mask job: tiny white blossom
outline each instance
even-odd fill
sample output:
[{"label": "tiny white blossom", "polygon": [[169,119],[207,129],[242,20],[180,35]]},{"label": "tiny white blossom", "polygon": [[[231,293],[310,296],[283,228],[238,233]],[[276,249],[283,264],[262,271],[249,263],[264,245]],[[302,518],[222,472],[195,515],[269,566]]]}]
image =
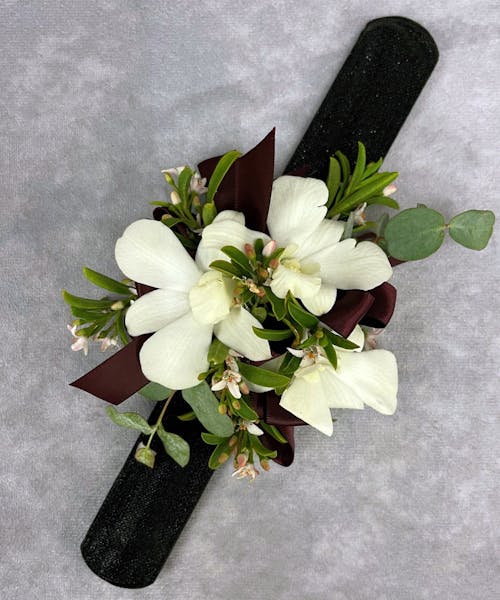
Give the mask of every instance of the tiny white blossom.
[{"label": "tiny white blossom", "polygon": [[88,354],[89,340],[87,337],[78,335],[77,330],[77,326],[75,325],[72,326],[68,325],[66,326],[75,340],[71,346],[71,350],[76,351],[83,350],[86,357]]},{"label": "tiny white blossom", "polygon": [[104,337],[106,338],[99,338],[95,340],[101,343],[101,352],[104,352],[109,348],[113,346],[117,346],[118,342],[116,338]]},{"label": "tiny white blossom", "polygon": [[365,201],[364,203],[358,206],[355,210],[353,214],[354,220],[354,224],[357,225],[364,225],[366,222],[366,218],[365,211],[367,204]]},{"label": "tiny white blossom", "polygon": [[161,171],[164,175],[166,173],[172,177],[178,177],[182,171],[187,167],[184,166],[178,166],[180,167],[166,169]]},{"label": "tiny white blossom", "polygon": [[211,386],[212,391],[220,391],[227,388],[233,397],[238,399],[241,398],[241,392],[239,386],[240,381],[241,383],[241,376],[239,372],[228,369],[226,369],[223,373],[221,380],[215,383]]},{"label": "tiny white blossom", "polygon": [[259,427],[252,421],[244,420],[244,425],[246,429],[249,433],[254,435],[259,436],[264,434],[263,430]]},{"label": "tiny white blossom", "polygon": [[248,463],[235,470],[232,474],[233,478],[235,475],[237,479],[243,479],[247,477],[252,481],[255,479],[259,472],[252,463]]},{"label": "tiny white blossom", "polygon": [[191,178],[190,187],[190,191],[194,192],[199,195],[206,193],[208,188],[206,186],[207,179],[202,177],[198,172],[195,172]]},{"label": "tiny white blossom", "polygon": [[365,336],[364,349],[365,351],[372,350],[376,349],[378,342],[377,337],[383,332],[383,328],[374,328],[370,330],[365,330]]}]

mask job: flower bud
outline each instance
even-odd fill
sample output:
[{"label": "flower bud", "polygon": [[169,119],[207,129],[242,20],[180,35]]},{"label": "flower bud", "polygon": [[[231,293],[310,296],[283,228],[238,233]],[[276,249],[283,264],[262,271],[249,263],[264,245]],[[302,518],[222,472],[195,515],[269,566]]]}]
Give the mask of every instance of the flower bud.
[{"label": "flower bud", "polygon": [[269,263],[269,267],[272,269],[274,269],[278,268],[279,264],[279,260],[275,258],[276,259],[272,259]]},{"label": "flower bud", "polygon": [[134,456],[135,460],[149,467],[150,469],[154,467],[156,452],[150,448],[145,446],[141,441],[137,447],[136,451]]},{"label": "flower bud", "polygon": [[246,454],[241,453],[237,455],[236,460],[238,467],[240,467],[240,468],[246,465],[248,460],[248,455]]},{"label": "flower bud", "polygon": [[177,205],[181,203],[181,199],[177,191],[175,190],[173,190],[170,195],[170,197],[172,204]]},{"label": "flower bud", "polygon": [[383,189],[382,193],[384,196],[388,196],[392,194],[396,191],[397,191],[397,186],[394,184],[389,184]]},{"label": "flower bud", "polygon": [[252,244],[246,243],[244,246],[244,251],[247,257],[251,259],[253,259],[256,257],[255,250]]},{"label": "flower bud", "polygon": [[227,406],[224,404],[220,403],[218,407],[218,412],[221,414],[226,414],[227,412]]},{"label": "flower bud", "polygon": [[239,410],[241,407],[241,405],[238,400],[234,400],[232,403],[232,407],[233,406],[235,410]]},{"label": "flower bud", "polygon": [[111,310],[116,311],[123,309],[125,305],[124,306],[124,302],[120,300],[116,302],[111,305]]},{"label": "flower bud", "polygon": [[268,460],[266,459],[261,459],[260,462],[261,467],[266,471],[269,471],[270,469],[270,464]]},{"label": "flower bud", "polygon": [[240,382],[239,386],[242,393],[242,394],[247,395],[250,393],[249,387],[248,387],[247,383],[242,381],[243,382]]},{"label": "flower bud", "polygon": [[261,279],[267,280],[269,274],[268,273],[267,269],[266,269],[262,267],[258,270],[258,274]]},{"label": "flower bud", "polygon": [[237,442],[237,437],[233,435],[230,439],[229,441],[229,445],[230,447],[234,447]]},{"label": "flower bud", "polygon": [[271,256],[276,249],[277,245],[275,240],[270,240],[264,247],[262,251],[262,256],[267,257]]},{"label": "flower bud", "polygon": [[228,454],[223,452],[223,453],[220,454],[218,458],[218,463],[221,464],[225,463],[229,457],[229,455]]},{"label": "flower bud", "polygon": [[204,205],[202,211],[202,215],[204,224],[207,225],[211,224],[215,218],[217,214],[217,211],[214,203],[213,202],[209,202]]}]

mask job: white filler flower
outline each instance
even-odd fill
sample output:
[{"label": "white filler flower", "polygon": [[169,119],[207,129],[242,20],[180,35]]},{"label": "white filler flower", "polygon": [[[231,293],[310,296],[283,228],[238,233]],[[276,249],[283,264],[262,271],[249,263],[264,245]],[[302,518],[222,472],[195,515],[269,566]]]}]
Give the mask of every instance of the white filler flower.
[{"label": "white filler flower", "polygon": [[[268,359],[271,355],[268,342],[257,337],[251,327],[262,327],[257,319],[246,310],[234,304],[233,288],[234,282],[215,271],[209,271],[207,261],[201,248],[194,262],[173,232],[161,222],[143,219],[132,223],[117,242],[115,252],[117,264],[126,276],[133,280],[159,289],[144,295],[132,304],[126,313],[126,327],[131,336],[154,333],[144,344],[140,352],[141,369],[146,377],[171,389],[183,389],[195,386],[199,383],[198,375],[208,369],[207,355],[213,332],[219,340],[251,360],[255,361]],[[231,223],[231,245],[243,249],[244,243],[263,236],[259,233],[248,230],[240,219],[236,226]]]},{"label": "white filler flower", "polygon": [[326,435],[332,435],[333,427],[330,408],[363,409],[365,404],[383,414],[390,415],[395,412],[397,403],[398,376],[395,356],[389,351],[380,349],[362,352],[364,341],[364,333],[358,325],[348,339],[358,345],[359,349],[351,351],[336,347],[338,365],[336,370],[323,354],[321,348],[316,346],[305,351],[301,365],[294,374],[291,382],[281,397],[280,405],[293,414]]},{"label": "white filler flower", "polygon": [[267,223],[272,239],[276,241],[278,246],[285,249],[272,276],[271,289],[279,297],[284,298],[289,290],[302,301],[308,310],[317,315],[327,313],[334,305],[338,289],[349,289],[370,290],[388,280],[392,274],[392,269],[386,255],[380,247],[369,241],[357,242],[353,238],[340,241],[344,230],[345,222],[325,219],[328,190],[324,182],[319,179],[284,176],[274,180]]}]

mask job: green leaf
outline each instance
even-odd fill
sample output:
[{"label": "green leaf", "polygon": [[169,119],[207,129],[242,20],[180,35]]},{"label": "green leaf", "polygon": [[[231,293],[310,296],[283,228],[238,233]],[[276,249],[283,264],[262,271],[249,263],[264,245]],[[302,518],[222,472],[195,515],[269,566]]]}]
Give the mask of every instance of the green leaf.
[{"label": "green leaf", "polygon": [[336,369],[338,363],[337,358],[337,354],[335,350],[335,349],[331,343],[329,343],[325,345],[324,344],[323,349],[328,359],[332,366]]},{"label": "green leaf", "polygon": [[207,358],[209,363],[215,365],[223,363],[228,355],[229,347],[221,342],[216,338],[214,338],[209,348]]},{"label": "green leaf", "polygon": [[328,216],[329,217],[342,213],[347,213],[354,209],[361,204],[374,196],[379,195],[386,186],[397,178],[398,172],[387,172],[385,173],[378,173],[363,181],[363,184],[354,191],[335,204],[333,208],[329,211]]},{"label": "green leaf", "polygon": [[258,436],[250,434],[249,437],[251,446],[253,450],[257,453],[259,457],[264,458],[274,458],[278,455],[276,450],[271,450],[265,447],[260,440]]},{"label": "green leaf", "polygon": [[217,191],[223,179],[233,164],[241,155],[240,151],[233,150],[223,155],[217,164],[209,181],[207,193],[207,202],[212,202]]},{"label": "green leaf", "polygon": [[336,151],[335,155],[340,163],[342,170],[342,178],[344,182],[348,182],[347,181],[351,174],[351,170],[349,161],[345,154],[344,154],[340,151]]},{"label": "green leaf", "polygon": [[332,156],[329,161],[329,169],[326,183],[329,193],[327,205],[328,206],[332,203],[338,191],[340,185],[341,179],[341,170],[340,165],[337,159]]},{"label": "green leaf", "polygon": [[246,363],[238,362],[240,372],[243,377],[253,383],[266,387],[276,388],[288,385],[290,378],[284,375],[277,373]]},{"label": "green leaf", "polygon": [[204,225],[207,226],[211,224],[217,215],[217,211],[214,202],[208,202],[203,205],[202,212],[202,216]]},{"label": "green leaf", "polygon": [[93,284],[101,288],[121,295],[130,296],[131,294],[129,287],[122,283],[86,267],[83,267],[83,274]]},{"label": "green leaf", "polygon": [[218,409],[219,403],[217,399],[210,389],[205,380],[197,386],[183,390],[182,395],[184,399],[191,407],[200,422],[209,432],[222,437],[231,436],[234,430],[234,426],[230,418],[226,415],[221,414]]},{"label": "green leaf", "polygon": [[279,372],[287,376],[291,377],[300,365],[302,359],[296,356],[287,351],[284,355],[279,368]]},{"label": "green leaf", "polygon": [[154,428],[148,424],[146,420],[139,414],[134,412],[127,412],[121,413],[116,410],[114,406],[109,406],[105,409],[107,414],[115,424],[125,428],[128,428],[140,431],[144,434],[151,434]]},{"label": "green leaf", "polygon": [[253,327],[253,330],[256,336],[262,339],[273,341],[280,341],[285,340],[294,335],[290,329],[284,329],[278,330],[258,328],[259,327]]},{"label": "green leaf", "polygon": [[383,158],[381,158],[377,161],[368,163],[362,177],[363,180],[368,178],[379,170],[383,163]]},{"label": "green leaf", "polygon": [[216,446],[209,459],[208,464],[209,468],[215,470],[225,463],[229,457],[231,453],[231,448],[229,444],[229,438]]},{"label": "green leaf", "polygon": [[241,270],[231,263],[227,261],[217,260],[212,262],[209,266],[210,268],[218,271],[230,277],[235,277],[240,278],[244,275],[239,271]]},{"label": "green leaf", "polygon": [[125,325],[125,316],[126,312],[125,310],[121,310],[116,320],[116,325],[118,334],[122,343],[125,345],[129,342],[129,337]]},{"label": "green leaf", "polygon": [[399,203],[393,198],[387,196],[381,195],[376,195],[366,200],[367,205],[371,206],[372,205],[380,205],[389,207],[398,210],[399,208]]},{"label": "green leaf", "polygon": [[227,441],[227,438],[220,437],[210,433],[205,432],[201,432],[201,436],[204,442],[209,445],[218,445]]},{"label": "green leaf", "polygon": [[286,308],[285,300],[280,298],[273,293],[270,287],[264,287],[267,299],[268,299],[272,307],[273,312],[277,320],[280,321],[284,319],[287,313]]},{"label": "green leaf", "polygon": [[268,315],[266,308],[263,306],[253,306],[251,310],[252,315],[262,324],[266,319]]},{"label": "green leaf", "polygon": [[155,463],[156,452],[150,448],[141,443],[137,447],[134,457],[136,461],[143,464],[152,469]]},{"label": "green leaf", "polygon": [[449,222],[449,233],[453,240],[469,249],[478,250],[484,249],[487,245],[492,234],[495,221],[495,216],[493,212],[488,210],[468,210],[457,215]]},{"label": "green leaf", "polygon": [[311,314],[307,311],[295,303],[290,301],[287,305],[289,313],[293,320],[300,325],[305,328],[310,329],[316,327],[319,322],[318,318]]},{"label": "green leaf", "polygon": [[323,331],[326,335],[333,345],[337,346],[337,347],[349,350],[354,350],[359,348],[359,346],[353,342],[325,328]]},{"label": "green leaf", "polygon": [[82,309],[71,305],[71,311],[72,315],[76,317],[84,320],[87,322],[103,321],[104,322],[111,318],[112,314],[110,311],[96,310],[95,311]]},{"label": "green leaf", "polygon": [[233,404],[232,407],[233,412],[242,418],[249,421],[254,421],[259,418],[258,414],[257,414],[242,397],[236,401],[239,403],[239,408],[235,408]]},{"label": "green leaf", "polygon": [[157,433],[162,443],[166,453],[178,464],[182,467],[184,467],[188,464],[190,456],[190,448],[188,443],[183,438],[176,434],[166,431],[160,423]]},{"label": "green leaf", "polygon": [[144,397],[150,400],[156,401],[160,401],[164,400],[170,396],[173,391],[165,387],[158,383],[154,382],[150,382],[140,389],[138,393]]},{"label": "green leaf", "polygon": [[188,412],[177,416],[177,417],[180,421],[187,422],[192,421],[196,419],[196,416],[193,410]]},{"label": "green leaf", "polygon": [[351,189],[355,188],[361,179],[366,167],[366,150],[364,144],[358,140],[358,152],[355,167],[352,174],[350,182],[347,189],[346,194],[348,194]]},{"label": "green leaf", "polygon": [[65,290],[62,290],[63,299],[70,306],[78,308],[94,310],[110,308],[115,301],[107,299],[100,300],[88,299],[76,296],[71,294]]},{"label": "green leaf", "polygon": [[404,210],[390,220],[386,226],[384,235],[389,255],[395,258],[406,261],[424,259],[439,249],[444,239],[445,231],[445,221],[443,215],[436,211],[425,207],[419,207]]},{"label": "green leaf", "polygon": [[276,426],[268,424],[262,421],[259,422],[259,427],[272,437],[281,443],[288,443],[286,439],[277,428]]},{"label": "green leaf", "polygon": [[247,256],[243,252],[236,248],[232,246],[225,246],[221,248],[221,251],[229,257],[233,263],[234,263],[245,273],[250,276],[254,275],[253,274],[253,269],[251,264]]},{"label": "green leaf", "polygon": [[185,167],[181,172],[178,178],[177,186],[180,197],[183,202],[186,202],[188,197],[191,180],[193,172],[189,167]]}]

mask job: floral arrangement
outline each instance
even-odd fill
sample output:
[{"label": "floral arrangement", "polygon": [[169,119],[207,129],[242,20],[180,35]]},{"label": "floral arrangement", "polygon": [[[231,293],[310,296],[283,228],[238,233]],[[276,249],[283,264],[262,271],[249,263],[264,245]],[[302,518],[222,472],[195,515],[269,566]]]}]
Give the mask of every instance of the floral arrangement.
[{"label": "floral arrangement", "polygon": [[[390,351],[377,348],[377,337],[393,314],[396,292],[388,282],[397,263],[428,257],[441,246],[447,231],[458,244],[479,251],[487,245],[496,219],[491,211],[467,210],[447,222],[442,214],[422,204],[372,221],[365,214],[373,204],[399,210],[394,196],[398,172],[381,172],[382,160],[367,163],[365,147],[360,141],[354,167],[340,151],[330,158],[327,180],[293,174],[272,179],[273,159],[268,160],[270,143],[274,153],[274,137],[269,137],[245,157],[235,150],[203,164],[207,177],[187,166],[162,171],[170,190],[170,202],[155,202],[155,219],[141,219],[128,226],[115,245],[116,262],[126,278],[120,282],[85,267],[86,278],[109,293],[101,299],[89,299],[62,292],[75,320],[68,326],[74,338],[72,349],[88,352],[90,342],[98,342],[103,350],[124,345],[115,357],[136,341],[142,378],[141,393],[152,400],[166,400],[158,419],[153,425],[136,412],[119,412],[111,405],[106,410],[115,424],[138,430],[149,437],[137,446],[136,460],[153,468],[156,454],[150,443],[158,435],[167,454],[182,467],[189,461],[189,445],[182,437],[165,429],[163,419],[174,394],[179,390],[189,409],[179,419],[198,419],[205,430],[201,435],[206,443],[214,446],[208,465],[214,470],[233,456],[234,476],[254,480],[259,466],[268,471],[270,458],[287,465],[282,450],[293,442],[291,427],[305,423],[331,437],[333,430],[332,409],[363,409],[365,405],[387,416],[396,411],[398,380],[396,358]],[[258,149],[266,176],[254,168],[243,168]],[[260,212],[260,230],[249,227]]]}]

